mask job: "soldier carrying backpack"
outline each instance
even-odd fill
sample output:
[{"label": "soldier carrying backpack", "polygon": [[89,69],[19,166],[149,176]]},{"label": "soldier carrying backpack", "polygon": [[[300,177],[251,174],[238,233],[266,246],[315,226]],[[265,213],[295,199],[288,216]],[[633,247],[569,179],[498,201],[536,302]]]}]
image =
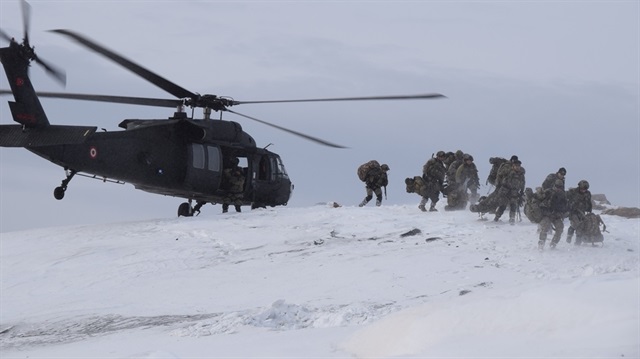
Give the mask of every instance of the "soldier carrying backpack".
[{"label": "soldier carrying backpack", "polygon": [[382,201],[382,187],[384,187],[386,198],[386,187],[388,184],[388,178],[387,173],[390,169],[387,164],[380,165],[378,161],[372,160],[359,166],[357,172],[358,178],[365,183],[366,196],[359,205],[359,207],[363,207],[373,198],[373,194],[376,193],[376,206],[380,206]]}]

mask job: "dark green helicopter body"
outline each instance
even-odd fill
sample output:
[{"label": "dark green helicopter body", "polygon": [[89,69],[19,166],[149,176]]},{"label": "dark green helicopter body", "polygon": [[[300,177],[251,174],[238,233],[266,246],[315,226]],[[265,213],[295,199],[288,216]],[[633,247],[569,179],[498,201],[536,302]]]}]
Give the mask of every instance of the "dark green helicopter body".
[{"label": "dark green helicopter body", "polygon": [[[198,95],[171,82],[85,37],[68,30],[53,30],[110,59],[176,97],[176,99],[163,99],[81,94],[35,92],[27,72],[32,62],[36,62],[62,83],[66,75],[37,57],[30,45],[28,37],[29,5],[22,0],[25,34],[23,42],[19,43],[0,30],[0,36],[9,42],[9,47],[0,48],[0,56],[11,90],[0,90],[0,94],[13,94],[14,100],[9,103],[13,118],[19,125],[0,125],[0,147],[22,147],[64,168],[67,176],[54,191],[55,199],[62,199],[70,181],[76,174],[100,179],[104,181],[132,183],[137,189],[153,193],[184,198],[189,201],[180,205],[178,215],[191,216],[207,203],[222,203],[229,194],[223,174],[225,169],[240,161],[244,176],[243,205],[258,207],[286,205],[294,188],[279,155],[257,146],[253,138],[237,122],[210,119],[211,112],[227,112],[268,125],[326,146],[343,147],[233,111],[229,107],[242,104],[335,101],[418,99],[440,98],[445,96],[438,94],[293,100],[239,101],[213,95]],[[169,119],[128,119],[119,124],[123,131],[97,131],[97,126],[67,126],[50,124],[38,97],[48,97],[177,108],[176,112]],[[204,108],[204,119],[188,118],[183,107]]]}]

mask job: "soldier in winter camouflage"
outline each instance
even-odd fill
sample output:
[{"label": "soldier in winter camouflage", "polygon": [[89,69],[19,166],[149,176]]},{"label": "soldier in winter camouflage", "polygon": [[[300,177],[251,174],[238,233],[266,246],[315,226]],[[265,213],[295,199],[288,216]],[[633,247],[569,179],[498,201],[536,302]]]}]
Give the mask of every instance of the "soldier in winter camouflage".
[{"label": "soldier in winter camouflage", "polygon": [[439,193],[445,190],[444,184],[446,172],[443,162],[446,157],[445,151],[439,151],[434,158],[429,159],[423,167],[423,179],[427,188],[428,197],[423,196],[423,198],[419,206],[422,211],[426,211],[425,205],[430,198],[432,200],[429,211],[436,211],[438,210],[434,207],[439,200]]},{"label": "soldier in winter camouflage", "polygon": [[[591,192],[589,190],[589,183],[585,180],[580,180],[577,188],[570,188],[567,192],[570,226],[568,230],[566,239],[567,243],[571,243],[574,232],[582,226],[585,219],[585,215],[592,212]],[[576,237],[576,244],[580,244],[582,242],[582,238]]]},{"label": "soldier in winter camouflage", "polygon": [[373,168],[368,171],[365,178],[366,197],[363,200],[359,205],[359,207],[364,207],[373,197],[374,192],[376,196],[376,206],[380,206],[382,201],[382,187],[386,187],[388,184],[388,177],[387,173],[390,169],[387,164],[383,164],[379,167]]},{"label": "soldier in winter camouflage", "polygon": [[525,169],[521,165],[521,161],[518,160],[516,156],[513,156],[511,161],[502,165],[499,170],[496,182],[496,190],[498,207],[495,216],[494,221],[498,221],[504,212],[507,206],[509,206],[509,223],[514,224],[517,210],[524,198],[525,180]]},{"label": "soldier in winter camouflage", "polygon": [[539,236],[538,249],[543,250],[548,233],[553,227],[555,232],[550,245],[551,249],[555,248],[561,237],[564,227],[563,221],[567,208],[567,200],[565,192],[563,188],[564,184],[564,180],[558,179],[554,183],[553,188],[544,190],[533,194],[539,202],[542,213],[542,219],[539,224]]},{"label": "soldier in winter camouflage", "polygon": [[561,167],[556,173],[552,173],[548,175],[545,179],[542,184],[542,189],[544,190],[548,189],[553,188],[555,183],[557,179],[560,179],[563,183],[563,189],[565,188],[564,185],[565,177],[567,172],[565,168]]}]

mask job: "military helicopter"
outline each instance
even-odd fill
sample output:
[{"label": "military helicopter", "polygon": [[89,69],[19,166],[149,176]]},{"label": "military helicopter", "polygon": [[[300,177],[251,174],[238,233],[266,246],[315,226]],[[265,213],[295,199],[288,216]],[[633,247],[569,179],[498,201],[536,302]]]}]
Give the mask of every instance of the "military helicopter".
[{"label": "military helicopter", "polygon": [[[15,100],[8,103],[14,120],[19,125],[0,125],[0,147],[22,147],[65,169],[66,176],[54,191],[54,198],[62,200],[74,175],[99,179],[106,182],[130,183],[142,191],[187,199],[178,208],[178,216],[191,216],[198,213],[205,203],[222,203],[229,194],[229,189],[224,177],[224,170],[240,162],[244,180],[241,203],[252,208],[286,205],[294,188],[279,154],[257,146],[253,137],[244,131],[238,122],[222,120],[222,112],[228,112],[329,147],[345,147],[234,111],[230,107],[245,104],[287,103],[300,102],[427,99],[443,98],[441,94],[284,100],[242,101],[210,94],[201,95],[185,89],[86,37],[70,30],[52,30],[109,59],[171,94],[176,99],[168,99],[46,92],[35,92],[27,72],[32,62],[37,63],[63,85],[66,81],[65,73],[37,56],[29,41],[30,4],[22,0],[24,36],[21,44],[0,29],[0,37],[10,43],[7,47],[0,48],[0,56],[11,90],[0,90],[0,94],[12,94]],[[97,132],[97,126],[74,126],[50,124],[38,97],[70,99],[175,108],[173,115],[165,119],[126,119],[119,124],[123,131]],[[203,119],[192,118],[194,108],[203,108]],[[220,112],[220,119],[211,119],[211,111]],[[185,111],[186,106],[192,109],[190,117]]]}]

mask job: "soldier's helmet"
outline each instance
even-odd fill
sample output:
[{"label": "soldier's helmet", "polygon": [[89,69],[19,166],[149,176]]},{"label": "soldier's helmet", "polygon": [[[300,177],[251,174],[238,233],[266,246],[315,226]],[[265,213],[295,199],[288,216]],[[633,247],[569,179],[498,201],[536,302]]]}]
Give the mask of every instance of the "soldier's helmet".
[{"label": "soldier's helmet", "polygon": [[463,159],[464,155],[464,154],[461,150],[457,150],[455,154],[456,158],[459,159]]},{"label": "soldier's helmet", "polygon": [[564,186],[564,181],[560,179],[558,179],[554,182],[554,186],[557,188],[563,188]]},{"label": "soldier's helmet", "polygon": [[443,151],[438,151],[436,155],[436,157],[445,157],[446,155],[447,154]]},{"label": "soldier's helmet", "polygon": [[382,170],[385,171],[389,171],[390,169],[388,165],[386,164],[382,164],[381,167]]},{"label": "soldier's helmet", "polygon": [[578,184],[578,188],[582,190],[586,190],[589,189],[589,185],[588,181],[584,180],[580,180]]},{"label": "soldier's helmet", "polygon": [[514,163],[519,160],[519,159],[517,155],[513,155],[512,157],[511,155],[510,162]]},{"label": "soldier's helmet", "polygon": [[558,171],[558,173],[564,176],[566,176],[567,171],[566,170],[564,167],[561,167]]},{"label": "soldier's helmet", "polygon": [[473,161],[473,157],[469,154],[464,154],[463,156],[463,160],[467,161],[468,160]]}]

